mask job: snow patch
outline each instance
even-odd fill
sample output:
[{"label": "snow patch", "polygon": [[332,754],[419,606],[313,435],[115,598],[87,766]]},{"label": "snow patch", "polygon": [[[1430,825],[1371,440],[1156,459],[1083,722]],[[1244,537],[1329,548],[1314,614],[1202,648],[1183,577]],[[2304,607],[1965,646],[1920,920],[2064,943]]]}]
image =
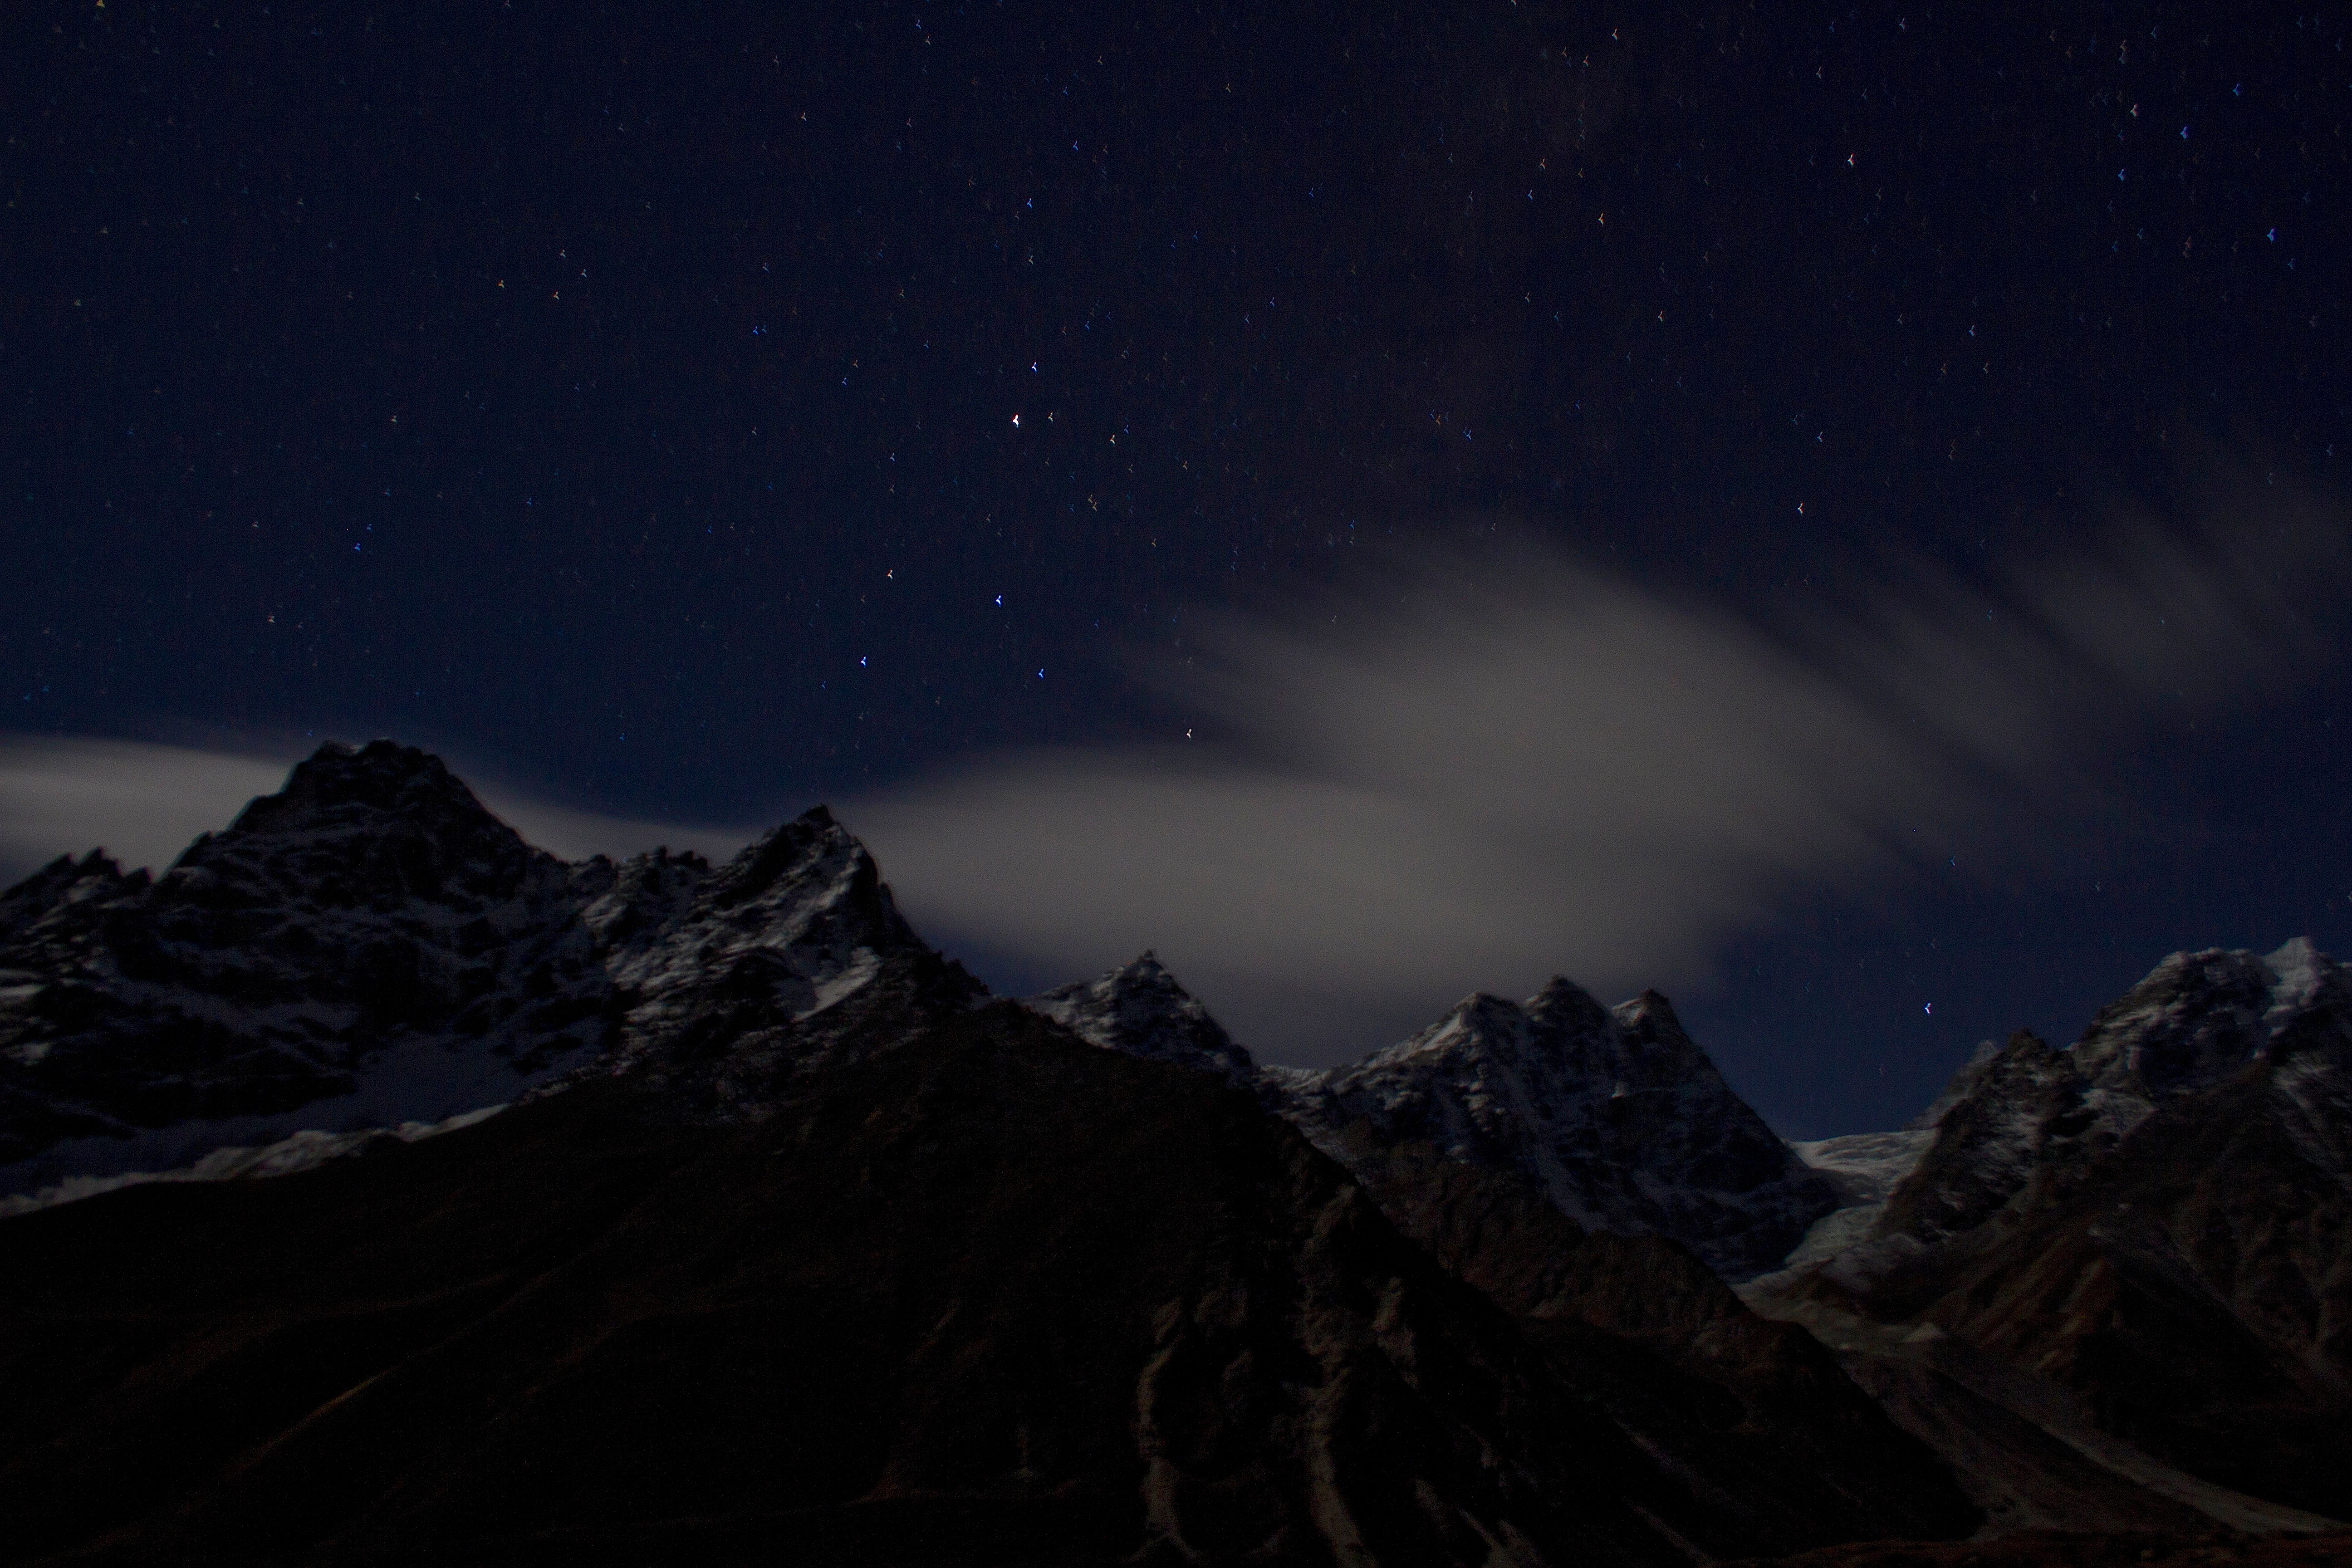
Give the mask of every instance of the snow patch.
[{"label": "snow patch", "polygon": [[77,1175],[33,1193],[0,1197],[0,1219],[138,1184],[259,1179],[295,1173],[360,1152],[385,1137],[410,1143],[477,1124],[507,1109],[503,1104],[484,1107],[435,1122],[407,1121],[396,1127],[334,1132],[310,1128],[265,1146],[216,1148],[191,1165],[170,1170],[124,1172],[104,1176]]}]

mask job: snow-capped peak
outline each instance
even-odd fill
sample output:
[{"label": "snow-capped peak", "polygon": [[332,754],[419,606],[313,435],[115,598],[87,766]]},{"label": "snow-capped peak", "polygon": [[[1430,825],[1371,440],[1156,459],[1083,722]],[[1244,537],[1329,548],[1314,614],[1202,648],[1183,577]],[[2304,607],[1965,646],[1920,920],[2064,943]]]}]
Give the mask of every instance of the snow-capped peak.
[{"label": "snow-capped peak", "polygon": [[1738,1277],[1773,1265],[1837,1198],[1726,1084],[1659,994],[1648,992],[1613,1011],[1559,976],[1524,1003],[1473,992],[1427,1027],[1349,1066],[1318,1069],[1276,1066],[1255,1070],[1214,1021],[1149,953],[1096,979],[1058,987],[1029,1004],[1097,1045],[1252,1080],[1261,1098],[1327,1152],[1373,1181],[1389,1147],[1423,1142],[1454,1160],[1523,1172],[1572,1218],[1599,1229],[1660,1232],[1683,1240],[1721,1270]]},{"label": "snow-capped peak", "polygon": [[[429,753],[378,742],[323,747],[218,833],[202,835],[159,880],[124,875],[100,854],[58,861],[0,897],[0,1193],[193,1163],[216,1148],[446,1118],[529,1094],[573,1071],[650,1068],[652,1082],[691,1084],[705,1109],[754,1106],[811,1059],[901,1034],[985,994],[974,980],[923,946],[898,914],[869,854],[821,806],[778,828],[721,867],[667,852],[568,866],[527,844]],[[888,975],[879,1007],[890,1021],[869,1028],[842,1008]]]},{"label": "snow-capped peak", "polygon": [[1255,1087],[1260,1078],[1254,1059],[1175,979],[1150,949],[1132,960],[1092,980],[1069,983],[1028,999],[1025,1005],[1096,1045],[1130,1055],[1206,1071],[1239,1086]]}]

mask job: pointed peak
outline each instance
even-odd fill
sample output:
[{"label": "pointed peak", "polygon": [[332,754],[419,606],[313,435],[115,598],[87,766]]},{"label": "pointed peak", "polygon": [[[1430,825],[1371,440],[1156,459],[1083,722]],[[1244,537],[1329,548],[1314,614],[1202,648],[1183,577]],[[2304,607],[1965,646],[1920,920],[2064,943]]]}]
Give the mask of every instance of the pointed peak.
[{"label": "pointed peak", "polygon": [[1149,949],[1108,973],[1104,978],[1117,982],[1154,983],[1164,982],[1181,991],[1181,987],[1157,957],[1155,950]]},{"label": "pointed peak", "polygon": [[712,895],[722,908],[761,899],[781,883],[799,881],[821,864],[851,868],[858,881],[878,884],[878,868],[861,842],[842,826],[827,808],[820,805],[775,827],[740,849],[720,871]]},{"label": "pointed peak", "polygon": [[1994,1063],[2001,1058],[2004,1048],[2000,1043],[1989,1038],[1979,1042],[1967,1061],[1954,1073],[1934,1100],[1906,1125],[1913,1131],[1935,1129],[1953,1108],[1973,1094],[1991,1070]]},{"label": "pointed peak", "polygon": [[871,858],[862,843],[842,825],[826,805],[820,804],[760,835],[735,853],[729,868],[759,867],[772,868],[819,847],[845,847],[856,856]]},{"label": "pointed peak", "polygon": [[362,746],[329,741],[291,770],[278,794],[255,798],[239,815],[228,831],[241,836],[303,826],[324,814],[352,808],[402,815],[497,820],[437,755],[386,739],[375,739]]},{"label": "pointed peak", "polygon": [[1059,1006],[1082,994],[1109,1000],[1150,999],[1152,1004],[1180,1010],[1199,1008],[1199,1004],[1158,958],[1154,950],[1147,949],[1136,957],[1088,978],[1066,983],[1043,993],[1037,1001],[1050,1000]]},{"label": "pointed peak", "polygon": [[1450,1009],[1442,1022],[1458,1021],[1466,1026],[1496,1023],[1511,1024],[1525,1016],[1526,1008],[1517,1000],[1478,990],[1465,995]]},{"label": "pointed peak", "polygon": [[1640,994],[1611,1010],[1616,1020],[1637,1037],[1687,1045],[1690,1037],[1669,999],[1654,988],[1645,988]]},{"label": "pointed peak", "polygon": [[[100,846],[90,849],[78,858],[70,854],[62,854],[6,891],[11,894],[37,886],[60,887],[94,879],[113,882],[126,879],[119,862]],[[132,873],[132,878],[143,878],[144,872]]]},{"label": "pointed peak", "polygon": [[1556,973],[1549,978],[1543,986],[1526,1005],[1528,1011],[1548,1016],[1571,1015],[1596,1016],[1606,1010],[1593,994],[1565,976]]}]

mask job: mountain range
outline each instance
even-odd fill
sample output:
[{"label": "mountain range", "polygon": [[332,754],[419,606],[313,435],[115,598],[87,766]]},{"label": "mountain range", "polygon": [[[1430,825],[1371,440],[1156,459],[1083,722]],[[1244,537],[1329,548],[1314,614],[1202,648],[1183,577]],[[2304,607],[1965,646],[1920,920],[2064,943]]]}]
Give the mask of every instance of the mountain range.
[{"label": "mountain range", "polygon": [[818,807],[718,864],[667,853],[565,864],[525,844],[431,755],[383,742],[324,748],[154,879],[92,854],[54,862],[0,899],[0,1493],[16,1499],[11,1562],[1696,1563],[1875,1549],[1883,1561],[1941,1561],[1938,1540],[2027,1561],[2129,1547],[2134,1563],[2220,1550],[2281,1563],[2336,1560],[2348,1463],[2352,982],[2309,946],[2170,959],[2065,1052],[2025,1036],[1979,1054],[1913,1130],[1791,1147],[1739,1100],[1655,992],[1611,1009],[1562,977],[1522,1003],[1473,994],[1415,1037],[1337,1069],[1260,1066],[1152,955],[1022,1002],[1001,999],[911,931],[864,847]]}]

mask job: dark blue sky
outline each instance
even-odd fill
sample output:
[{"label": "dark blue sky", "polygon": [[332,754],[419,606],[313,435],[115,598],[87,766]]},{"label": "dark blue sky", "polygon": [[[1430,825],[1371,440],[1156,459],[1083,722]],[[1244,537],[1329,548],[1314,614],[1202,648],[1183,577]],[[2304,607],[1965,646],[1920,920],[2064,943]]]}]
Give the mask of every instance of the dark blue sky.
[{"label": "dark blue sky", "polygon": [[[2133,505],[2187,519],[2212,469],[2340,498],[2347,445],[2346,20],[2168,5],[1235,6],[427,5],[367,9],[110,3],[21,6],[0,92],[0,676],[14,732],[237,743],[372,730],[449,748],[581,808],[685,821],[745,821],[886,788],[1007,745],[1171,740],[1196,716],[1140,674],[1205,615],[1279,607],[1342,574],[1362,549],[1461,545],[1500,528],[1731,615],[1798,622],[1907,562],[1981,582]],[[1795,1135],[1885,1124],[1915,1110],[1976,1038],[2025,1022],[2063,1037],[2173,947],[2352,937],[2341,679],[2317,666],[2201,716],[2151,712],[2086,795],[2025,814],[1989,861],[1786,890],[1773,921],[1733,940],[1718,969],[1658,976],[1742,1089]]]}]

